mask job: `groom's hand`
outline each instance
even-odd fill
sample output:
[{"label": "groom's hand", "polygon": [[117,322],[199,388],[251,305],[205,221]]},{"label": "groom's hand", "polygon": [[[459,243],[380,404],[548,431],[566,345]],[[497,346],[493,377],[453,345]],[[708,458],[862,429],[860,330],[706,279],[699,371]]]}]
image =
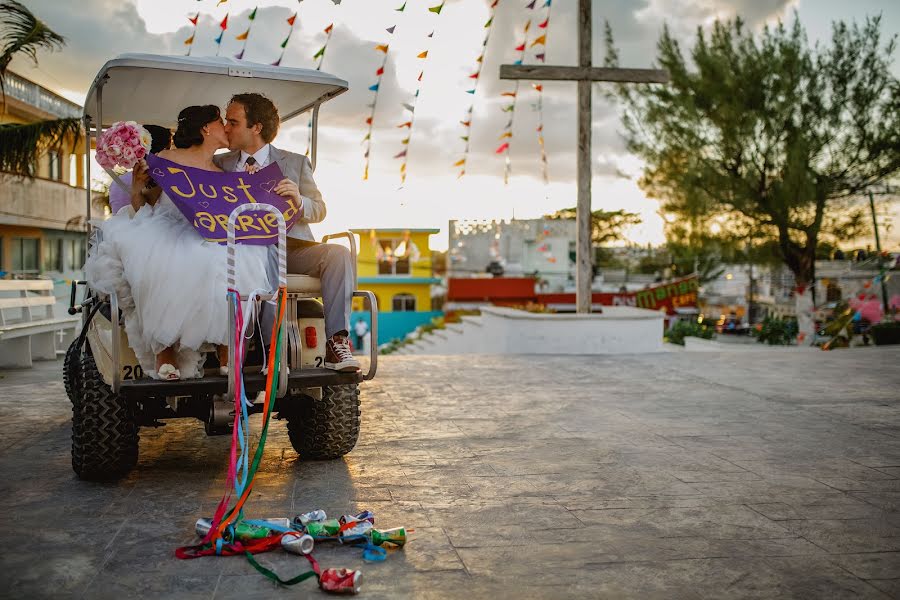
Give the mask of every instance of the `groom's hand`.
[{"label": "groom's hand", "polygon": [[283,197],[292,198],[298,206],[302,205],[298,184],[290,179],[285,178],[278,183],[273,190],[277,194]]}]

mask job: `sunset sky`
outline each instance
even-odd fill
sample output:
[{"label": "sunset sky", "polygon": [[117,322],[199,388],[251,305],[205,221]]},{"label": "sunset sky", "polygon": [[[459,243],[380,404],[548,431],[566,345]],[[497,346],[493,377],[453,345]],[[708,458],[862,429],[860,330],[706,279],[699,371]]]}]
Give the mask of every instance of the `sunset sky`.
[{"label": "sunset sky", "polygon": [[[324,27],[333,22],[335,27],[322,69],[349,81],[351,90],[322,109],[317,180],[328,205],[328,219],[314,229],[317,235],[353,227],[437,227],[443,231],[432,238],[434,248],[446,248],[448,219],[530,218],[575,205],[575,85],[551,82],[544,87],[545,134],[551,184],[542,181],[537,132],[536,92],[523,83],[518,99],[511,149],[512,176],[508,186],[503,184],[504,159],[494,153],[509,115],[501,110],[514,83],[497,79],[499,64],[513,62],[526,19],[535,22],[528,38],[534,40],[536,25],[548,16],[541,0],[534,10],[527,9],[528,0],[500,0],[475,99],[467,175],[459,180],[453,163],[462,157],[464,131],[460,122],[474,96],[467,93],[482,45],[491,0],[448,0],[440,15],[427,11],[441,0],[408,0],[405,12],[395,12],[403,0],[343,0],[338,6],[331,0],[229,0],[217,6],[218,0],[25,0],[24,4],[68,41],[63,52],[39,52],[39,68],[21,57],[13,62],[12,69],[80,104],[94,75],[106,61],[125,51],[183,55],[194,26],[187,19],[200,13],[192,55],[215,55],[219,24],[227,12],[230,19],[219,54],[231,57],[241,49],[236,36],[247,29],[249,12],[259,6],[243,59],[268,64],[277,59],[290,28],[285,19],[300,11],[282,65],[314,68],[313,54],[325,43]],[[602,21],[610,20],[624,66],[652,67],[656,41],[664,23],[689,46],[697,26],[706,27],[717,17],[743,16],[753,28],[798,14],[812,42],[828,42],[832,20],[862,20],[868,15],[882,14],[885,35],[900,32],[900,2],[821,0],[594,0],[594,62],[603,61]],[[598,85],[594,89],[593,138],[593,207],[608,209],[624,208],[641,214],[645,221],[628,232],[630,242],[659,244],[664,240],[657,202],[646,198],[636,184],[642,163],[624,150],[616,108],[604,101]],[[576,0],[553,0],[547,32],[546,63],[566,65],[576,63]],[[383,56],[373,46],[390,41],[391,45],[375,117],[369,181],[362,181],[365,129],[376,71]],[[401,104],[412,101],[421,67],[425,68],[408,154],[408,180],[401,189],[398,153],[407,130],[395,127],[410,115]],[[306,149],[306,118],[287,122],[274,144],[301,153]],[[529,50],[524,61],[532,64],[541,46]],[[893,231],[889,240],[896,247],[899,232]],[[384,29],[397,25],[393,37]],[[427,60],[415,58],[428,49]]]}]

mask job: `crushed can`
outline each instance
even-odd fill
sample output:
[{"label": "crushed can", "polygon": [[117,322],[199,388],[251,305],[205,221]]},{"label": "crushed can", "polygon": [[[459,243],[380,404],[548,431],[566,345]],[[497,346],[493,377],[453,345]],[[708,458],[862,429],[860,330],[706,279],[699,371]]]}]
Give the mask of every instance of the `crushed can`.
[{"label": "crushed can", "polygon": [[322,571],[319,580],[320,588],[326,592],[339,593],[355,594],[359,593],[361,588],[362,572],[357,570],[345,569],[329,568]]},{"label": "crushed can", "polygon": [[339,532],[341,524],[337,519],[328,519],[321,522],[312,521],[306,527],[306,532],[313,537],[329,537],[337,535]]},{"label": "crushed can", "polygon": [[373,525],[368,521],[352,521],[352,526],[340,532],[340,536],[342,540],[349,538],[360,538],[365,536],[373,529]]},{"label": "crushed can", "polygon": [[[241,541],[251,541],[266,538],[279,532],[277,530],[273,530],[263,526],[249,524],[245,522],[241,521],[234,528],[234,539]],[[197,520],[195,527],[195,531],[199,538],[205,537],[209,532],[212,526],[212,518],[202,518]],[[290,528],[291,526],[290,520],[286,518],[272,518],[270,519],[254,519],[258,521],[263,521],[279,527]]]},{"label": "crushed can", "polygon": [[386,543],[395,545],[399,547],[404,546],[407,540],[406,528],[402,527],[395,528],[381,531],[372,528],[369,534],[374,545],[380,546]]},{"label": "crushed can", "polygon": [[366,510],[356,515],[345,515],[340,518],[340,522],[343,524],[347,522],[366,521],[370,522],[373,526],[375,523],[375,517],[373,512]]},{"label": "crushed can", "polygon": [[305,527],[312,522],[324,522],[327,518],[325,511],[320,509],[298,515],[293,519],[294,523]]},{"label": "crushed can", "polygon": [[291,553],[301,555],[308,555],[313,551],[314,543],[314,539],[309,535],[298,532],[289,532],[284,534],[281,540],[281,545],[284,550]]}]

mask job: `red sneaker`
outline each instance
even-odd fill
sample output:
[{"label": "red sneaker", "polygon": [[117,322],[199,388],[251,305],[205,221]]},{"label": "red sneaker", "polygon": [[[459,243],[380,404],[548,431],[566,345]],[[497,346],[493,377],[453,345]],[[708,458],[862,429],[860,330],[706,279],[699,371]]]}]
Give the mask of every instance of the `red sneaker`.
[{"label": "red sneaker", "polygon": [[353,357],[348,338],[344,336],[335,335],[327,341],[326,345],[325,368],[342,372],[355,372],[360,370],[360,364],[358,360]]}]

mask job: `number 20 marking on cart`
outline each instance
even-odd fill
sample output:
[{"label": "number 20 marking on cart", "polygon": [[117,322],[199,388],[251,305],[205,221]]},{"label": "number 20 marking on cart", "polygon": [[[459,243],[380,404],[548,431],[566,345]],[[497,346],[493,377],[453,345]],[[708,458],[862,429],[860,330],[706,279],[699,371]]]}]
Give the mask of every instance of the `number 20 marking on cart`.
[{"label": "number 20 marking on cart", "polygon": [[138,379],[143,378],[144,374],[140,365],[135,365],[133,366],[127,365],[123,367],[123,380],[127,380]]}]

